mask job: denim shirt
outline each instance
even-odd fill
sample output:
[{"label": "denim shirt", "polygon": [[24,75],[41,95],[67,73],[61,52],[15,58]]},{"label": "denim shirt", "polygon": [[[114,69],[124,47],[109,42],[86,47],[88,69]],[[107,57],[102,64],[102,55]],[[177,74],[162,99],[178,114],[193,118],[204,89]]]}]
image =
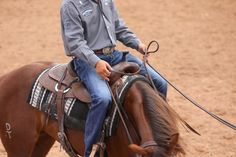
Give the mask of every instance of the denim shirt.
[{"label": "denim shirt", "polygon": [[125,45],[134,49],[137,49],[140,42],[138,38],[128,28],[125,24],[123,20],[119,16],[117,10],[114,4],[113,0],[102,0],[98,3],[92,0],[63,0],[60,11],[61,17],[61,22],[62,36],[64,44],[65,51],[68,56],[72,56],[83,60],[89,64],[94,67],[95,65],[100,59],[94,52],[94,50],[98,50],[110,46],[115,46],[117,39]]}]

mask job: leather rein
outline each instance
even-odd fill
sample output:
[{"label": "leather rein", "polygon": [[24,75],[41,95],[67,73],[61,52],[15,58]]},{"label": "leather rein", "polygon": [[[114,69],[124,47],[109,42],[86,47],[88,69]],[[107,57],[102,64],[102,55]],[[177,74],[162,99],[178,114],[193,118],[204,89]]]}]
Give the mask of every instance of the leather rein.
[{"label": "leather rein", "polygon": [[[135,128],[133,124],[129,118],[126,112],[122,106],[123,101],[122,103],[120,100],[117,91],[115,92],[115,96],[113,93],[111,88],[107,82],[107,85],[109,89],[112,96],[112,99],[115,106],[117,110],[118,114],[125,129],[125,131],[129,141],[129,144],[135,144],[133,140],[127,124],[127,122],[128,122],[131,128]],[[153,140],[149,140],[151,141],[147,141],[141,144],[140,147],[145,148],[152,146],[158,146],[158,144]],[[136,129],[133,129],[135,135],[139,135]],[[136,157],[141,157],[143,156],[139,154],[135,154]],[[134,74],[130,74],[130,73],[127,75],[133,75],[137,73],[135,72]],[[135,80],[130,83],[131,84],[137,80]]]},{"label": "leather rein", "polygon": [[[151,67],[157,73],[172,87],[180,94],[186,99],[194,105],[211,116],[212,117],[232,129],[236,130],[236,126],[230,123],[214,114],[207,110],[198,103],[192,99],[182,92],[174,85],[158,72],[148,63],[148,56],[150,53],[154,53],[158,51],[159,49],[159,45],[157,41],[151,41],[148,46],[146,51],[143,55],[143,64],[145,69],[147,73],[147,77],[150,82],[151,85],[156,92],[157,92],[157,90],[155,86],[147,69],[147,65]],[[57,86],[57,95],[55,99],[57,106],[58,114],[59,130],[58,134],[59,140],[61,144],[68,154],[72,157],[78,157],[74,151],[70,143],[69,142],[64,130],[64,116],[62,108],[63,108],[64,95],[66,91],[61,89],[63,78],[64,80],[66,71],[63,76],[59,82]],[[112,96],[113,102],[115,105],[117,109],[118,114],[123,124],[130,144],[134,144],[132,137],[129,130],[126,121],[130,122],[131,126],[133,127],[132,123],[130,121],[126,112],[121,107],[120,102],[117,102],[113,93],[108,83],[107,84],[107,85],[109,89]],[[103,150],[101,152],[103,153],[105,148],[105,144],[103,143],[104,139],[104,136],[101,137],[101,143],[100,141],[94,151],[89,155],[93,157],[98,150],[99,149]],[[152,146],[158,146],[158,144],[154,141],[147,141],[140,145],[140,147],[145,148]],[[125,75],[134,75],[140,72],[140,68],[137,72],[133,73],[128,73],[117,71],[113,69],[112,71],[116,73],[119,73]],[[150,46],[155,43],[157,48],[153,51],[149,51],[150,47]],[[195,130],[192,130],[191,126],[188,127],[188,124],[183,121],[185,125],[192,131],[198,134]],[[140,157],[143,155],[136,154],[136,157]],[[136,135],[138,135],[137,131],[138,130],[134,129]]]},{"label": "leather rein", "polygon": [[[234,130],[236,130],[236,126],[233,124],[223,119],[211,112],[206,109],[201,105],[185,94],[181,91],[173,84],[169,81],[162,75],[149,64],[147,58],[149,53],[154,53],[158,51],[159,49],[159,45],[157,41],[154,40],[150,42],[147,48],[147,50],[144,55],[143,63],[146,69],[147,73],[148,73],[146,66],[147,65],[148,65],[157,73],[172,87],[181,95],[192,104],[194,105],[209,115],[213,118],[220,122],[221,123]],[[153,51],[149,51],[150,46],[153,44],[154,43],[155,43],[157,47],[157,49]],[[151,78],[149,74],[148,75],[149,80],[153,85],[154,89],[156,90]]]},{"label": "leather rein", "polygon": [[[134,144],[134,142],[131,135],[128,127],[126,122],[128,121],[131,126],[131,127],[135,128],[134,127],[129,118],[127,114],[123,108],[120,101],[119,100],[120,100],[117,95],[118,95],[116,92],[116,96],[118,99],[116,99],[113,93],[111,88],[107,82],[107,84],[108,88],[112,96],[113,103],[114,103],[117,109],[118,114],[124,127],[130,144]],[[150,75],[147,70],[146,63],[147,65],[147,58],[149,53],[153,53],[157,52],[159,48],[159,44],[155,41],[151,41],[153,42],[150,42],[147,48],[147,50],[144,55],[143,59],[143,63],[146,71],[147,71],[147,75],[149,82],[156,92],[157,92],[157,90],[152,80]],[[158,144],[153,140],[149,140],[151,141],[147,141],[141,144],[140,147],[145,148],[153,146],[158,146]],[[112,69],[113,72],[118,73],[124,75],[135,75],[139,73],[141,69],[140,67],[136,72],[132,73],[129,73],[118,71],[114,69]],[[148,50],[153,43],[156,43],[157,45],[157,46],[156,50],[152,51],[148,51]],[[137,154],[136,153],[136,157],[140,157],[143,155]],[[137,131],[138,130],[134,129],[135,134],[138,135]],[[118,100],[118,102],[116,101]]]},{"label": "leather rein", "polygon": [[[169,81],[162,75],[157,71],[148,63],[148,59],[147,59],[150,53],[154,53],[158,51],[159,49],[159,43],[156,41],[154,40],[149,43],[146,51],[143,55],[143,64],[147,73],[147,77],[151,84],[154,90],[157,92],[157,90],[147,69],[147,65],[151,67],[156,72],[172,87],[187,100],[200,109],[215,119],[221,123],[234,130],[236,130],[236,126],[225,120],[221,118],[213,113],[209,111],[203,107],[198,103],[179,90],[176,86]],[[118,113],[124,126],[129,142],[132,144],[134,143],[131,136],[127,125],[125,119],[129,121],[128,117],[125,111],[122,112],[122,111],[119,106],[119,102],[116,101],[115,97],[112,92],[110,86],[107,84],[112,96],[114,103],[117,108]],[[148,141],[141,144],[142,149],[143,148],[146,148],[152,146],[158,146],[156,142],[154,141]],[[200,135],[199,133],[195,131],[195,130],[179,117],[182,122],[192,131],[197,134]],[[113,69],[112,71],[116,73],[119,73],[125,75],[131,75],[133,74],[127,73],[121,72]],[[156,49],[152,51],[149,51],[150,48],[152,44],[156,44]],[[136,74],[141,70],[139,69],[138,71],[134,73],[133,75]],[[136,154],[136,157],[140,157],[141,155]],[[136,133],[137,133],[137,130],[134,129]]]}]

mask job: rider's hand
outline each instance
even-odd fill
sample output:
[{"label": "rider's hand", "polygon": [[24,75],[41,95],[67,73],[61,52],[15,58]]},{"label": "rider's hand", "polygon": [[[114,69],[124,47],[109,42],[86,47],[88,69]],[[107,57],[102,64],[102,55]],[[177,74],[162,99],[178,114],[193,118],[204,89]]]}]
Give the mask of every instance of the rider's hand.
[{"label": "rider's hand", "polygon": [[96,70],[97,73],[105,80],[109,81],[109,77],[111,73],[112,68],[111,67],[107,62],[103,60],[99,60],[96,64],[95,66]]},{"label": "rider's hand", "polygon": [[138,50],[141,54],[145,54],[145,53],[147,50],[147,48],[145,44],[141,42],[140,43],[138,46]]}]

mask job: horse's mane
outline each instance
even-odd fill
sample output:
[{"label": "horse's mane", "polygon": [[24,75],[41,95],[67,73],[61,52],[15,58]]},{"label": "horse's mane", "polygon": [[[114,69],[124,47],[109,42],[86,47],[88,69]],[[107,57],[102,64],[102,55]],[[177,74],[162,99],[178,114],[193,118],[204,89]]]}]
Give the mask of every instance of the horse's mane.
[{"label": "horse's mane", "polygon": [[[142,81],[138,81],[140,82],[137,82],[137,87],[139,88],[142,93],[144,107],[144,111],[149,120],[150,125],[153,131],[153,135],[156,142],[162,151],[163,157],[165,153],[169,153],[164,150],[169,150],[172,135],[179,135],[179,133],[177,125],[177,121],[178,117],[174,110],[170,107],[168,103],[146,83]],[[178,142],[175,148],[173,148],[173,155],[180,154],[185,154],[185,153],[180,143],[180,139]]]}]

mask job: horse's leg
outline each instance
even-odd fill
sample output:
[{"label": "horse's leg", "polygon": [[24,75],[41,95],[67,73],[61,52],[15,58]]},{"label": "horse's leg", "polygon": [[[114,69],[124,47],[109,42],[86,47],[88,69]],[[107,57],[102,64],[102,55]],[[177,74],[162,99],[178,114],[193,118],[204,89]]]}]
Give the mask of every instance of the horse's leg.
[{"label": "horse's leg", "polygon": [[34,148],[33,152],[31,156],[34,157],[45,157],[48,153],[55,141],[53,138],[44,132],[43,131],[40,135],[38,140]]}]

